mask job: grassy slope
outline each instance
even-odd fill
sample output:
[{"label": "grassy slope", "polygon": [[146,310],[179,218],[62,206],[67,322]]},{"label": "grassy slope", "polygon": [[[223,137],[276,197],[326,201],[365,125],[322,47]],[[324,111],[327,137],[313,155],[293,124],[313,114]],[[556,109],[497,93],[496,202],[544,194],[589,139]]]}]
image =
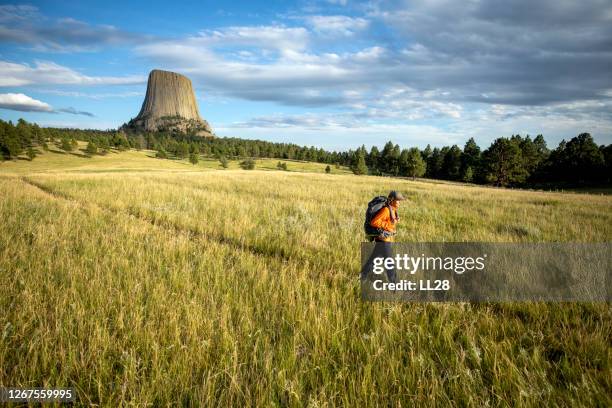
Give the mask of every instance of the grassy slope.
[{"label": "grassy slope", "polygon": [[[403,209],[399,241],[610,241],[612,234],[612,200],[606,196],[531,192],[343,175],[308,174],[274,171],[206,170],[206,162],[196,171],[189,163],[148,158],[145,152],[123,152],[90,159],[48,152],[32,162],[0,163],[0,233],[0,331],[0,384],[28,386],[75,386],[82,402],[114,406],[129,403],[163,405],[173,402],[218,405],[387,405],[420,403],[427,405],[610,405],[611,307],[601,304],[444,304],[440,305],[364,304],[358,299],[357,269],[363,207],[370,197],[395,187],[413,198]],[[321,172],[324,166],[305,163],[304,169]],[[262,161],[274,166],[278,160]]]},{"label": "grassy slope", "polygon": [[[47,152],[40,151],[40,155],[34,161],[28,161],[24,156],[17,160],[0,162],[0,173],[14,173],[21,174],[35,172],[43,172],[47,173],[58,171],[63,172],[68,171],[89,172],[112,171],[198,171],[209,169],[222,170],[219,160],[202,157],[197,165],[193,165],[186,159],[181,160],[175,159],[163,160],[155,158],[155,151],[146,150],[138,151],[132,150],[124,152],[113,150],[104,155],[87,156],[84,152],[87,143],[79,142],[79,148],[72,152],[63,152],[54,146]],[[288,164],[288,172],[311,172],[324,173],[326,165],[324,164],[291,160],[279,160]],[[256,160],[256,169],[267,170],[277,170],[278,159],[269,159],[264,158]],[[343,166],[336,168],[332,165],[332,174],[349,174],[350,170]],[[228,170],[239,169],[239,160],[229,160]]]}]

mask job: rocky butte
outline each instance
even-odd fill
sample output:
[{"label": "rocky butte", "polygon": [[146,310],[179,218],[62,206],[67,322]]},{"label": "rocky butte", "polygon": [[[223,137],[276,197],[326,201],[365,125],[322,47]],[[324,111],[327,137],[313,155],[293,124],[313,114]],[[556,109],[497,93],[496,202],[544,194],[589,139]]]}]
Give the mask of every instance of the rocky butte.
[{"label": "rocky butte", "polygon": [[139,132],[143,131],[191,134],[207,137],[215,136],[212,129],[206,120],[201,118],[191,81],[186,77],[177,73],[155,69],[149,73],[146,95],[138,116],[122,126],[121,130],[129,132]]}]

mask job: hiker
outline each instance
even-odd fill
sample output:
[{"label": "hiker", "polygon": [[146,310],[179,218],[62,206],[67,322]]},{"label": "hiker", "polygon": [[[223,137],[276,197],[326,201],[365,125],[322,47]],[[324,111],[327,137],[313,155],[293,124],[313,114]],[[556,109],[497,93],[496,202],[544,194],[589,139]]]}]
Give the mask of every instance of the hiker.
[{"label": "hiker", "polygon": [[369,241],[382,242],[393,242],[396,231],[396,225],[399,221],[398,208],[400,205],[400,201],[405,199],[403,195],[396,190],[391,191],[386,199],[385,203],[370,221],[370,226],[376,229],[376,234],[372,234],[372,231],[366,229],[366,235]]},{"label": "hiker", "polygon": [[[405,199],[403,195],[393,189],[387,197],[381,196],[374,198],[368,205],[364,227],[366,234],[366,239],[370,242],[375,242],[375,247],[372,254],[362,269],[360,279],[366,279],[368,271],[372,269],[372,264],[375,257],[392,257],[391,241],[393,243],[396,232],[396,226],[400,219],[398,213],[399,202]],[[387,270],[387,276],[390,282],[396,282],[396,274],[394,268]]]}]

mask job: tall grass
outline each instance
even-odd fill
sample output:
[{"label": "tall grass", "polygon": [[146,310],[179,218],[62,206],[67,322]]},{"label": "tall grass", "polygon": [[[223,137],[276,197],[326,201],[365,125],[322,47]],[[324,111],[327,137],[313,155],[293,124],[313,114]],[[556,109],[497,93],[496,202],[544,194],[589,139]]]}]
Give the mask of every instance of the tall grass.
[{"label": "tall grass", "polygon": [[[59,162],[48,171],[12,169],[0,177],[0,311],[0,386],[75,386],[80,404],[153,406],[180,405],[337,406],[407,406],[611,405],[610,363],[612,336],[611,308],[606,304],[401,304],[360,302],[357,277],[363,212],[369,197],[396,188],[411,198],[401,209],[399,241],[567,241],[600,242],[612,238],[612,199],[605,196],[529,192],[355,176],[256,171],[128,170],[136,152],[125,152],[120,174],[107,162],[84,169],[63,170]],[[139,157],[133,169],[143,170],[159,161]]]}]

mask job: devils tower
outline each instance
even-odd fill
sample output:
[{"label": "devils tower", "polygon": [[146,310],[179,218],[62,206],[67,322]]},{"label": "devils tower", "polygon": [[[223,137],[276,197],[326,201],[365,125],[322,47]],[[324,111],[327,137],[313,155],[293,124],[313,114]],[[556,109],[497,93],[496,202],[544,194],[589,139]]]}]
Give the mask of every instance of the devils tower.
[{"label": "devils tower", "polygon": [[135,132],[142,131],[160,131],[173,132],[203,136],[214,136],[213,132],[207,121],[201,119],[191,81],[186,77],[177,73],[155,69],[151,71],[148,78],[146,95],[138,116],[122,126],[122,130]]}]

